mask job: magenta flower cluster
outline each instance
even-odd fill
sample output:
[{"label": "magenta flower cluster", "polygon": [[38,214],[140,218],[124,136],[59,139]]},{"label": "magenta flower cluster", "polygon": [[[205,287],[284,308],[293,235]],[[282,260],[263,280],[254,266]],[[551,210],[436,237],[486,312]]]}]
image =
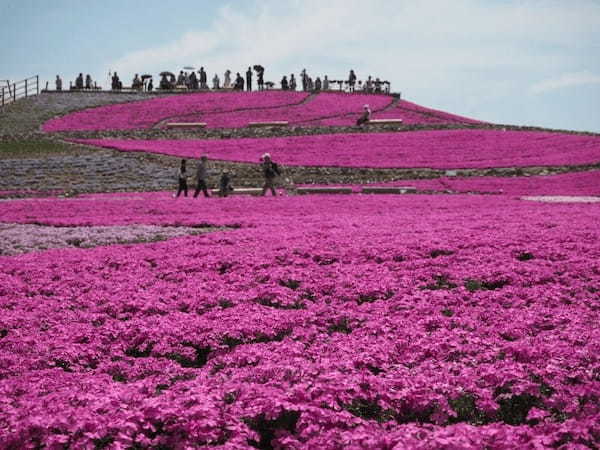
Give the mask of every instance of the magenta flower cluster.
[{"label": "magenta flower cluster", "polygon": [[269,448],[316,449],[597,448],[600,444],[600,338],[598,296],[600,281],[600,205],[562,205],[525,202],[503,196],[334,196],[204,199],[173,199],[166,193],[93,195],[64,202],[51,199],[4,202],[0,221],[72,225],[112,225],[131,224],[177,225],[230,224],[237,229],[147,244],[50,251],[0,258],[0,448]]},{"label": "magenta flower cluster", "polygon": [[[496,177],[481,176],[469,177],[461,177],[447,176],[430,179],[407,179],[383,183],[377,182],[360,185],[326,185],[332,187],[340,186],[351,187],[354,192],[359,193],[363,187],[413,187],[422,192],[472,193],[485,194],[500,194],[524,196],[600,196],[600,170],[591,170],[584,172],[575,172],[553,175],[536,176]],[[326,186],[310,184],[302,186],[319,187]]]},{"label": "magenta flower cluster", "polygon": [[468,130],[462,129],[392,133],[360,134],[336,134],[271,138],[250,138],[223,140],[160,140],[80,139],[75,142],[125,151],[140,151],[166,154],[186,158],[197,158],[205,154],[214,159],[255,163],[261,154],[269,151],[277,162],[288,165],[311,166],[402,168],[422,167],[439,169],[544,166],[596,164],[600,161],[600,138],[596,136],[575,135],[547,132],[534,132],[487,130]]},{"label": "magenta flower cluster", "polygon": [[91,108],[75,112],[47,121],[41,129],[46,132],[108,130],[148,129],[163,121],[170,119],[174,121],[190,115],[200,113],[233,112],[241,110],[251,110],[269,108],[273,108],[300,103],[307,97],[308,93],[298,92],[269,92],[260,92],[202,93],[183,95],[174,95],[136,102],[115,104]]}]

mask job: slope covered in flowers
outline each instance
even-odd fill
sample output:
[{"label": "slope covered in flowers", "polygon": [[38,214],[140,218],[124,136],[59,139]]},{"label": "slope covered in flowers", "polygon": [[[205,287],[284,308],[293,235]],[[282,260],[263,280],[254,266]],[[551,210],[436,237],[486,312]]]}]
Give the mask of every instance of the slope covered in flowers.
[{"label": "slope covered in flowers", "polygon": [[302,102],[309,94],[301,92],[287,92],[274,91],[270,92],[253,92],[249,93],[239,92],[220,93],[216,92],[181,95],[176,95],[135,102],[109,105],[86,109],[72,113],[47,121],[42,128],[44,132],[107,130],[147,129],[168,118],[197,113],[232,111],[251,109],[275,108]]},{"label": "slope covered in flowers", "polygon": [[368,94],[317,93],[310,97],[308,93],[284,91],[247,92],[222,93],[216,92],[177,95],[128,103],[108,105],[74,112],[48,121],[42,127],[45,132],[148,129],[168,120],[172,122],[206,122],[208,128],[245,128],[250,122],[271,121],[288,121],[292,126],[354,126],[366,103],[371,107],[374,119],[389,118],[401,118],[405,124],[437,125],[442,124],[478,124],[478,121],[427,108],[402,100],[395,101],[392,96]]},{"label": "slope covered in flowers", "polygon": [[425,167],[438,169],[547,166],[595,164],[600,162],[600,137],[575,135],[546,132],[532,132],[489,130],[438,130],[395,133],[355,134],[335,134],[273,138],[250,138],[219,140],[161,140],[79,139],[73,142],[117,149],[123,151],[142,151],[167,154],[185,158],[199,158],[203,153],[214,159],[231,161],[256,162],[262,153],[269,152],[277,162],[288,165],[309,166],[319,166],[399,168]]},{"label": "slope covered in flowers", "polygon": [[563,445],[597,447],[600,443],[600,342],[598,296],[600,273],[599,205],[549,205],[524,202],[500,196],[383,196],[178,199],[160,193],[135,196],[99,195],[60,201],[49,199],[4,202],[0,220],[24,223],[118,225],[131,223],[160,225],[239,224],[239,229],[151,244],[58,250],[0,259],[0,447],[175,447],[212,445],[218,448],[543,448]]}]

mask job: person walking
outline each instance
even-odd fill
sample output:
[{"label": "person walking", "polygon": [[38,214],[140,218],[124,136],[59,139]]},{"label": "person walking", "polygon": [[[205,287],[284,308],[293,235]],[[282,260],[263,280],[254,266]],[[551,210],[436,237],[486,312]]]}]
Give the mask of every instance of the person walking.
[{"label": "person walking", "polygon": [[179,197],[182,191],[184,192],[184,196],[187,197],[188,191],[187,180],[188,176],[186,164],[186,160],[182,158],[180,168],[178,172],[178,189],[175,197]]},{"label": "person walking", "polygon": [[265,182],[263,186],[262,192],[262,196],[266,195],[267,190],[270,190],[273,196],[276,196],[277,194],[274,187],[275,177],[280,175],[280,171],[278,165],[272,161],[269,153],[264,153],[261,158],[262,162],[261,165]]},{"label": "person walking", "polygon": [[292,74],[290,75],[289,84],[289,89],[293,91],[295,91],[297,87],[296,79],[295,78],[294,74]]},{"label": "person walking", "polygon": [[206,182],[208,175],[208,160],[207,156],[203,155],[200,160],[200,162],[198,165],[196,174],[197,180],[197,185],[193,197],[197,198],[201,190],[205,197],[210,197],[208,191],[207,182]]},{"label": "person walking", "polygon": [[252,91],[252,79],[253,75],[251,67],[248,67],[248,69],[246,73],[246,90],[248,91]]},{"label": "person walking", "polygon": [[199,75],[200,87],[202,89],[208,89],[207,80],[207,75],[203,67],[201,67],[199,71]]}]

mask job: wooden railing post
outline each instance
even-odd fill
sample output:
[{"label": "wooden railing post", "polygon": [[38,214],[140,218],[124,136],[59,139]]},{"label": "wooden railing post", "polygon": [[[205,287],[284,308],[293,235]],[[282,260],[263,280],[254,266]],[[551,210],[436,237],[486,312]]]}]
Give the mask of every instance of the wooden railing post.
[{"label": "wooden railing post", "polygon": [[25,79],[25,97],[29,96],[28,95],[28,81],[29,80]]},{"label": "wooden railing post", "polygon": [[16,101],[16,83],[13,83],[13,100]]},{"label": "wooden railing post", "polygon": [[36,75],[36,95],[39,95],[39,75]]},{"label": "wooden railing post", "polygon": [[2,106],[4,106],[4,92],[5,88],[3,86],[2,88]]}]

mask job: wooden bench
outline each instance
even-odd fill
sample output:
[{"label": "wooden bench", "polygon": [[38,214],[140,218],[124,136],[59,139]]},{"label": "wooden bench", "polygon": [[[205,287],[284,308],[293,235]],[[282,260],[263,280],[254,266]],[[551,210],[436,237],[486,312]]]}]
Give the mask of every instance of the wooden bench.
[{"label": "wooden bench", "polygon": [[340,187],[299,187],[296,189],[296,193],[301,195],[304,194],[352,194],[352,188]]},{"label": "wooden bench", "polygon": [[361,193],[366,194],[398,194],[415,193],[417,188],[405,186],[403,187],[399,186],[395,187],[389,186],[382,186],[378,187],[372,186],[374,187],[362,187]]},{"label": "wooden bench", "polygon": [[[228,193],[230,194],[227,195],[249,195],[258,196],[262,194],[262,188],[234,188],[234,190]],[[211,191],[212,195],[219,195],[219,189],[212,189]]]},{"label": "wooden bench", "polygon": [[182,122],[172,122],[166,124],[167,129],[168,128],[204,128],[208,125],[207,124],[202,122],[188,122],[190,123]]},{"label": "wooden bench", "polygon": [[288,126],[288,121],[270,121],[268,122],[250,122],[248,123],[248,127],[281,127]]},{"label": "wooden bench", "polygon": [[365,123],[371,125],[399,125],[403,124],[403,120],[401,119],[372,119]]}]

